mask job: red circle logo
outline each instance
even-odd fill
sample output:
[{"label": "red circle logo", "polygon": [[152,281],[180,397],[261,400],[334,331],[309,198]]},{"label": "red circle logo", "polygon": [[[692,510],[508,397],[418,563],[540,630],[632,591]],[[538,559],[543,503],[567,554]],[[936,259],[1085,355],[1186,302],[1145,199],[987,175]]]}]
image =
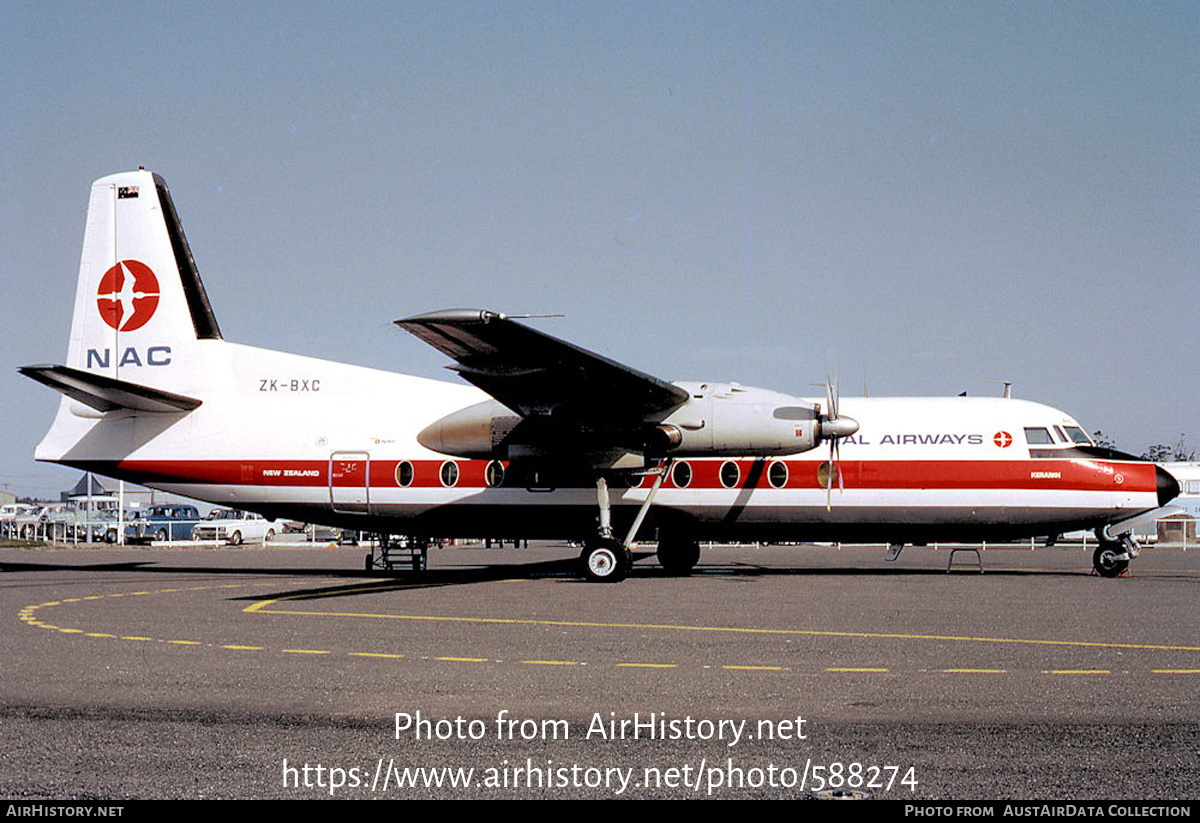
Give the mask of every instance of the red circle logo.
[{"label": "red circle logo", "polygon": [[134,331],[145,325],[155,313],[160,298],[158,281],[151,269],[145,264],[135,260],[122,260],[106,271],[100,281],[97,294],[97,303],[100,315],[109,326],[118,331]]},{"label": "red circle logo", "polygon": [[1012,444],[1013,438],[1011,434],[1005,431],[999,431],[994,436],[993,440],[996,446],[1000,448],[1007,448]]}]

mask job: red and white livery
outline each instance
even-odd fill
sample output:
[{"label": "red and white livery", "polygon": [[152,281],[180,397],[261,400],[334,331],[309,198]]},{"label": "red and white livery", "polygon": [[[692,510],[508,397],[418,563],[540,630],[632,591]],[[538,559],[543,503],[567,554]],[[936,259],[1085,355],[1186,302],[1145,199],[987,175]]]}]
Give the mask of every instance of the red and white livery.
[{"label": "red and white livery", "polygon": [[38,458],[265,515],[407,536],[414,546],[435,537],[472,536],[583,539],[581,570],[593,580],[619,580],[628,572],[632,542],[657,531],[659,561],[679,573],[696,564],[700,540],[883,541],[893,544],[1045,537],[1094,528],[1103,539],[1093,561],[1107,577],[1121,572],[1136,552],[1130,532],[1179,493],[1174,477],[1150,462],[1094,445],[1074,418],[1045,405],[1005,398],[845,398],[799,398],[731,383],[665,381],[555,338],[493,311],[454,309],[409,317],[396,323],[449,356],[468,385],[429,380],[229,343],[222,337],[164,180],[146,170],[103,177],[92,188],[66,365],[29,365],[20,371],[64,394],[53,425],[35,452]]}]

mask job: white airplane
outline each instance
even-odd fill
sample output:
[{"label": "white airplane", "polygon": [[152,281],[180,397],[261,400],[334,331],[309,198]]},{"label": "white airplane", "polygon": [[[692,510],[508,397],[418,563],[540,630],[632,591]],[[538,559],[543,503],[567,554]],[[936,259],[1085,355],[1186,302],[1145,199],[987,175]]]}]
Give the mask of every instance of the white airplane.
[{"label": "white airplane", "polygon": [[1157,516],[1180,489],[1170,473],[1133,456],[1097,447],[1073,418],[1048,406],[1006,398],[864,398],[839,401],[831,386],[823,399],[804,399],[727,382],[668,383],[489,311],[449,309],[395,321],[457,362],[452,367],[471,385],[442,382],[244,346],[224,341],[163,178],[143,170],[109,176],[93,183],[66,365],[28,365],[19,371],[65,395],[35,458],[265,515],[410,537],[416,543],[454,535],[582,539],[581,570],[589,579],[615,581],[627,574],[636,537],[658,531],[657,558],[667,570],[681,574],[696,565],[701,540],[823,540],[889,542],[893,559],[905,543],[1053,537],[1072,530],[1095,529],[1101,541],[1093,565],[1105,577],[1121,573],[1138,550],[1130,536],[1137,523]]}]

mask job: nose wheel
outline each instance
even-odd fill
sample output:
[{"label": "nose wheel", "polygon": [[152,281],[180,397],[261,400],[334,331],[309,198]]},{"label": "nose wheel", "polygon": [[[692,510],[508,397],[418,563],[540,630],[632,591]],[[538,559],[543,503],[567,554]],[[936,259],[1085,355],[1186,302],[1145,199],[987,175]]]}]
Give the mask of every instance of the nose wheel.
[{"label": "nose wheel", "polygon": [[1127,570],[1131,557],[1136,556],[1136,547],[1130,552],[1130,546],[1133,542],[1126,536],[1119,541],[1102,541],[1093,554],[1093,568],[1100,576],[1110,578],[1117,577]]}]

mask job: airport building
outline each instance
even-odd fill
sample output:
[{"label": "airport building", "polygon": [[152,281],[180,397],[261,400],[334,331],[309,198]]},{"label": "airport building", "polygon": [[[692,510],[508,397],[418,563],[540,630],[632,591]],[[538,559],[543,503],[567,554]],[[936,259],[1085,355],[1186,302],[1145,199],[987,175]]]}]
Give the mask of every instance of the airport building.
[{"label": "airport building", "polygon": [[1183,509],[1182,513],[1158,521],[1158,539],[1160,544],[1176,545],[1181,543],[1184,548],[1200,546],[1197,542],[1197,522],[1200,518],[1200,463],[1194,462],[1160,464],[1177,479],[1180,487],[1180,495],[1170,504]]}]

